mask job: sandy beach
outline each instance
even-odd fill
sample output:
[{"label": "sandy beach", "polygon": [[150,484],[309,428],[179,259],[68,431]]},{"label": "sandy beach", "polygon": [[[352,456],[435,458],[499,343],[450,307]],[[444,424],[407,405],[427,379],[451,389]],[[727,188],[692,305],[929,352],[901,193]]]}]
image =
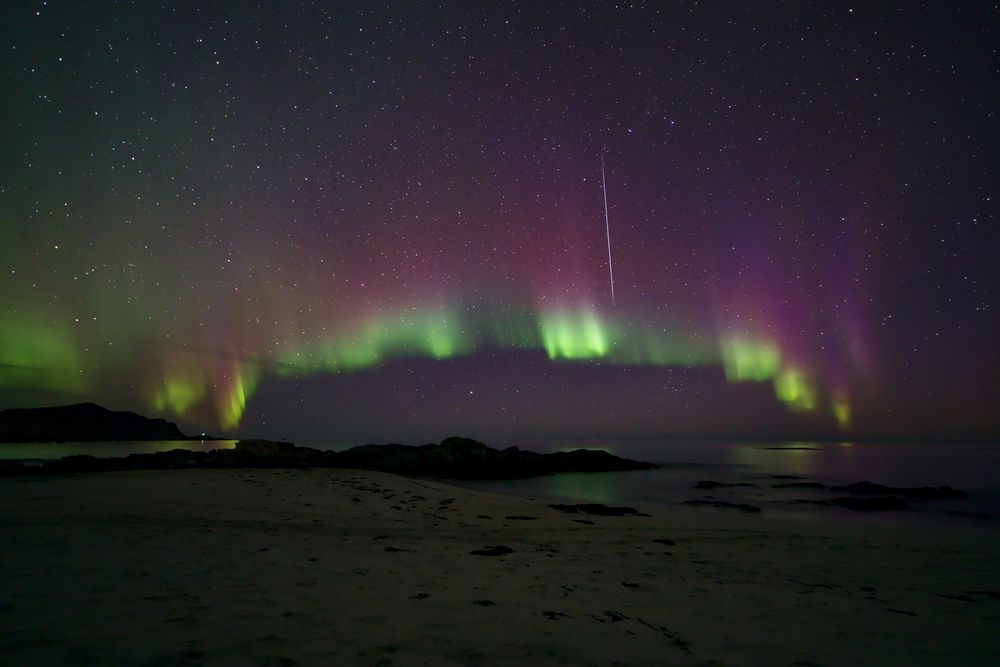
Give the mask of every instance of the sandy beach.
[{"label": "sandy beach", "polygon": [[0,479],[0,569],[0,655],[4,664],[463,665],[1000,665],[1000,531],[923,531],[910,527],[789,522],[710,508],[638,507],[652,516],[603,517],[558,512],[545,503],[364,470],[190,470]]}]

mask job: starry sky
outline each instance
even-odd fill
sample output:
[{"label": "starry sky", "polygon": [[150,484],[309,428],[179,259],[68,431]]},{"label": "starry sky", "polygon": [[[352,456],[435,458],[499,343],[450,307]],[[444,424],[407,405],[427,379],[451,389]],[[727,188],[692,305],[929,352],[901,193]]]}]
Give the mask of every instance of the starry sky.
[{"label": "starry sky", "polygon": [[[1000,12],[994,3],[688,2],[391,3],[259,2],[172,3],[24,1],[0,6],[0,146],[0,408],[83,401],[170,418],[189,431],[291,438],[301,443],[426,442],[455,432],[501,443],[527,438],[652,436],[974,438],[998,436],[997,170]],[[614,275],[614,302],[609,277],[608,236]]]}]

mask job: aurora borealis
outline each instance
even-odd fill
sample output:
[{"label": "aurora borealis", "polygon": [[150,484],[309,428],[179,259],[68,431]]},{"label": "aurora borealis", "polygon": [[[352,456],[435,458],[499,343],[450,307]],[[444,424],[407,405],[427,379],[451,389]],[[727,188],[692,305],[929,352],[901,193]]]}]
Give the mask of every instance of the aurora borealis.
[{"label": "aurora borealis", "polygon": [[[4,147],[0,156],[0,408],[86,400],[176,420],[186,429],[340,443],[362,440],[424,441],[459,432],[484,438],[636,434],[862,437],[988,437],[997,435],[996,145],[997,9],[986,4],[857,6],[828,3],[559,3],[437,4],[217,3],[206,7],[119,3],[22,2],[1,9]],[[600,170],[605,155],[616,303],[610,301]]]}]

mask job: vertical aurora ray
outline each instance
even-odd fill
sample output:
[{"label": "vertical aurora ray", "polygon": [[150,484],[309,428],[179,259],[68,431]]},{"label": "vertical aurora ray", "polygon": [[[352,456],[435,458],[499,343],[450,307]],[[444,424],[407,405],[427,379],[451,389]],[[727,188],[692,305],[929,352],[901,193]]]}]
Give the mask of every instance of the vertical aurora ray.
[{"label": "vertical aurora ray", "polygon": [[202,400],[204,393],[204,385],[197,380],[190,380],[176,376],[166,379],[162,388],[155,391],[152,397],[151,404],[158,412],[167,412],[177,415],[184,415],[195,405]]},{"label": "vertical aurora ray", "polygon": [[185,416],[198,404],[204,399],[207,391],[207,383],[203,371],[196,366],[189,364],[185,370],[172,370],[164,373],[162,380],[150,391],[149,404],[160,413],[167,413],[179,416]]},{"label": "vertical aurora ray", "polygon": [[550,360],[563,359],[571,360],[600,358],[606,356],[611,344],[608,328],[593,311],[582,309],[576,312],[568,311],[559,311],[543,314],[538,323],[539,336],[542,345]]},{"label": "vertical aurora ray", "polygon": [[805,372],[799,368],[789,367],[781,370],[774,379],[775,396],[793,411],[811,412],[817,408],[817,393],[815,388]]},{"label": "vertical aurora ray", "polygon": [[324,335],[308,341],[283,346],[277,357],[279,374],[286,375],[319,372],[337,372],[366,369],[393,358],[412,357],[426,357],[434,359],[446,359],[475,350],[475,340],[468,339],[457,313],[450,309],[441,308],[428,311],[409,310],[394,314],[375,316],[360,324],[333,335]]},{"label": "vertical aurora ray", "polygon": [[775,344],[756,339],[742,337],[722,338],[720,346],[724,371],[729,382],[756,381],[764,381],[772,379],[777,375],[781,366],[781,353]]},{"label": "vertical aurora ray", "polygon": [[839,427],[844,428],[848,427],[851,422],[851,405],[845,393],[836,392],[831,402],[831,411]]},{"label": "vertical aurora ray", "polygon": [[245,411],[249,399],[256,389],[260,376],[259,370],[255,364],[243,362],[233,362],[218,386],[216,399],[218,422],[223,429],[230,429],[238,427]]},{"label": "vertical aurora ray", "polygon": [[[723,367],[729,383],[754,382],[771,382],[776,398],[793,413],[815,413],[821,410],[821,386],[803,365],[794,365],[782,355],[777,344],[749,337],[730,337],[720,339],[719,345]],[[851,408],[847,390],[837,389],[829,394],[829,413],[842,430],[851,424]]]}]

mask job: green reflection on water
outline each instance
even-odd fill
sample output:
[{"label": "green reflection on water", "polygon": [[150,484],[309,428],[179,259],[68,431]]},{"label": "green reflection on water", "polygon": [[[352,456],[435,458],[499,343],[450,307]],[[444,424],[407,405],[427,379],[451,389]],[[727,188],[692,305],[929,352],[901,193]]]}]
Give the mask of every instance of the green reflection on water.
[{"label": "green reflection on water", "polygon": [[582,499],[588,502],[611,504],[620,503],[623,496],[622,489],[623,476],[619,474],[563,473],[539,479],[539,493],[549,496]]},{"label": "green reflection on water", "polygon": [[781,474],[792,474],[804,477],[813,476],[821,472],[819,468],[819,455],[821,454],[822,442],[788,442],[776,444],[757,444],[731,447],[730,451],[732,464],[752,466],[756,469],[774,471]]}]

